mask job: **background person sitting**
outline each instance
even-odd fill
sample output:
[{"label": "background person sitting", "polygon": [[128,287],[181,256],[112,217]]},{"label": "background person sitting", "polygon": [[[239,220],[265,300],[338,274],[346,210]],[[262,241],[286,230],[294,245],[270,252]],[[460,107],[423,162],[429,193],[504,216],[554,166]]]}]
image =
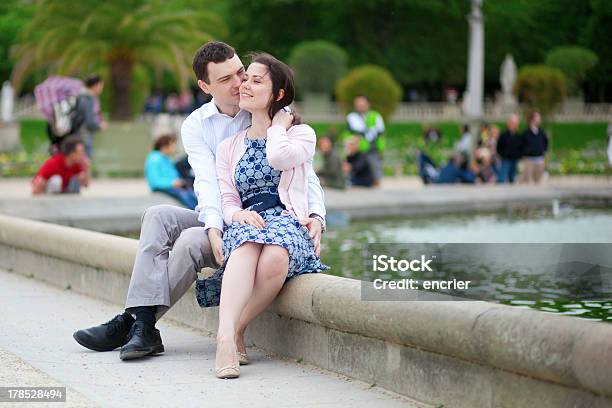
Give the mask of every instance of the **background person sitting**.
[{"label": "background person sitting", "polygon": [[77,137],[67,137],[59,146],[59,151],[45,161],[37,173],[32,182],[32,194],[36,195],[45,194],[74,193],[80,193],[80,186],[87,187],[89,184],[89,180],[85,150],[83,141]]},{"label": "background person sitting", "polygon": [[474,172],[477,178],[477,182],[488,183],[497,183],[497,169],[496,165],[494,161],[494,157],[489,148],[485,147],[481,147],[475,150],[474,157],[475,161]]},{"label": "background person sitting", "polygon": [[468,164],[469,160],[469,157],[466,152],[455,152],[451,158],[445,166],[441,168],[438,178],[433,182],[442,184],[465,183],[475,183],[476,179],[475,175],[470,169]]},{"label": "background person sitting", "polygon": [[342,160],[335,151],[331,137],[325,136],[318,140],[318,151],[322,154],[323,162],[321,167],[317,172],[322,185],[330,188],[343,189],[346,187],[346,178],[343,169]]},{"label": "background person sitting", "polygon": [[147,157],[145,163],[145,177],[151,190],[164,193],[176,199],[188,208],[193,210],[197,204],[197,198],[193,190],[186,187],[187,183],[181,179],[179,173],[172,160],[172,155],[176,146],[176,136],[171,134],[167,134],[158,137],[154,142],[153,149]]},{"label": "background person sitting", "polygon": [[438,168],[433,160],[424,151],[420,151],[417,158],[417,162],[419,170],[419,174],[424,184],[429,184],[433,183],[442,184],[467,183],[474,183],[477,181],[476,176],[476,167],[470,168],[469,163],[469,157],[467,152],[459,151],[455,151],[445,166]]},{"label": "background person sitting", "polygon": [[347,154],[346,161],[344,164],[345,170],[349,175],[350,184],[357,186],[372,187],[374,184],[374,177],[372,171],[365,153],[361,152],[359,145],[361,136],[355,135],[346,141]]},{"label": "background person sitting", "polygon": [[440,171],[435,163],[428,154],[421,150],[420,150],[417,156],[417,164],[419,171],[419,175],[424,185],[425,184],[429,184],[436,181],[439,176]]}]

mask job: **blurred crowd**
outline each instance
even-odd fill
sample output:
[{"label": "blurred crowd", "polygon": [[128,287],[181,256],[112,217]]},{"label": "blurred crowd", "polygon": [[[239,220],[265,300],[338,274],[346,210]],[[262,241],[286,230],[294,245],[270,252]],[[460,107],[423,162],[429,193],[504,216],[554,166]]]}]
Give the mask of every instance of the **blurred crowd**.
[{"label": "blurred crowd", "polygon": [[[378,187],[382,178],[382,155],[385,149],[385,125],[382,115],[370,108],[370,103],[367,97],[359,94],[354,100],[354,110],[346,116],[347,130],[339,135],[336,128],[331,128],[328,133],[318,140],[318,149],[322,157],[322,162],[317,171],[319,177],[323,186],[340,189],[351,186],[372,187]],[[344,154],[339,155],[335,145],[340,142],[344,144]]]},{"label": "blurred crowd", "polygon": [[[537,183],[541,182],[545,173],[545,156],[549,147],[549,138],[541,126],[541,114],[535,110],[528,115],[526,129],[519,130],[520,119],[515,113],[509,117],[502,133],[497,125],[482,124],[475,140],[466,124],[462,129],[462,136],[455,146],[454,152],[445,164],[438,166],[425,151],[421,150],[418,157],[418,163],[419,175],[424,184],[437,183],[513,183],[517,180],[526,183]],[[426,131],[424,135],[427,144],[433,142],[430,135],[431,131]]]},{"label": "blurred crowd", "polygon": [[[89,186],[91,178],[91,165],[94,155],[94,141],[96,132],[106,129],[106,124],[100,112],[99,96],[105,86],[99,74],[90,74],[83,83],[78,79],[63,77],[50,77],[37,87],[35,91],[38,106],[47,120],[47,134],[49,142],[49,158],[45,160],[32,181],[32,195],[50,194],[79,194],[82,188]],[[194,209],[198,200],[193,190],[194,175],[185,155],[175,161],[173,159],[177,143],[176,134],[164,133],[155,138],[152,148],[144,164],[145,177],[151,191],[157,191],[172,197],[188,208]],[[166,111],[170,113],[190,113],[194,108],[194,103],[204,103],[191,97],[188,92],[179,96],[172,94],[165,99]],[[162,112],[161,107],[153,105],[162,103],[161,97],[153,96],[147,100],[149,112],[154,113]]]},{"label": "blurred crowd", "polygon": [[[437,183],[466,183],[483,184],[525,182],[539,183],[545,174],[545,156],[549,146],[548,137],[541,126],[541,115],[534,110],[527,118],[527,127],[519,130],[520,118],[514,114],[509,117],[503,131],[496,125],[483,123],[474,136],[467,125],[462,127],[462,134],[455,146],[452,154],[445,163],[435,163],[426,151],[427,147],[440,142],[443,133],[435,127],[425,128],[423,135],[426,147],[419,152],[417,162],[419,175],[424,184]],[[82,187],[88,187],[91,177],[91,164],[95,134],[107,126],[101,116],[99,96],[105,86],[99,75],[91,74],[83,82],[69,78],[51,77],[36,88],[38,106],[48,119],[49,156],[32,181],[32,194],[78,193]],[[354,100],[354,109],[346,117],[347,130],[339,134],[334,127],[317,141],[321,162],[316,170],[324,186],[342,189],[350,186],[379,187],[382,176],[382,158],[385,148],[385,124],[382,116],[371,108],[367,96],[359,95]],[[195,208],[197,200],[193,190],[193,173],[185,156],[173,162],[177,135],[166,133],[156,138],[144,166],[145,176],[151,190],[161,192],[175,198],[188,208]],[[170,94],[165,97],[155,92],[147,98],[144,112],[154,114],[164,111],[171,114],[187,114],[205,101],[194,97],[190,91],[179,94]]]}]

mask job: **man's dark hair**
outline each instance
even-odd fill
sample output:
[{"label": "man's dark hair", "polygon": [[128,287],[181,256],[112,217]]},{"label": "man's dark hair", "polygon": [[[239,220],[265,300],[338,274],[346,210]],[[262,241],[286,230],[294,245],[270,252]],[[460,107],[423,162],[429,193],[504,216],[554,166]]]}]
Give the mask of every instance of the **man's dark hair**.
[{"label": "man's dark hair", "polygon": [[61,142],[60,147],[60,152],[65,156],[67,156],[74,152],[79,144],[83,144],[83,140],[80,137],[76,136],[69,136],[71,137],[67,137]]},{"label": "man's dark hair", "polygon": [[156,138],[153,145],[153,150],[159,151],[160,150],[166,146],[176,142],[177,138],[174,134],[165,134]]},{"label": "man's dark hair", "polygon": [[85,84],[87,88],[90,88],[96,85],[102,81],[100,75],[96,74],[89,74],[85,80]]},{"label": "man's dark hair", "polygon": [[208,84],[210,84],[210,80],[208,70],[208,63],[212,62],[215,63],[220,63],[232,58],[235,54],[235,50],[227,44],[219,41],[209,41],[197,50],[193,59],[192,67],[197,79],[203,81]]}]

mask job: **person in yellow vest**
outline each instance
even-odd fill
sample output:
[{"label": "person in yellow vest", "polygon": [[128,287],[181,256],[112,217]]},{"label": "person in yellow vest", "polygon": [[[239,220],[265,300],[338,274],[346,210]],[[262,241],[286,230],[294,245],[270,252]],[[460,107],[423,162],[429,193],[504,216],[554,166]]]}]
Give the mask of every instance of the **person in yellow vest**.
[{"label": "person in yellow vest", "polygon": [[370,104],[368,98],[363,95],[355,97],[354,104],[355,110],[347,115],[347,123],[348,131],[352,134],[359,134],[361,137],[359,145],[361,150],[365,155],[373,177],[373,186],[378,187],[382,176],[382,159],[381,154],[384,149],[384,140],[383,135],[385,131],[385,125],[382,116],[377,112],[370,109]]}]

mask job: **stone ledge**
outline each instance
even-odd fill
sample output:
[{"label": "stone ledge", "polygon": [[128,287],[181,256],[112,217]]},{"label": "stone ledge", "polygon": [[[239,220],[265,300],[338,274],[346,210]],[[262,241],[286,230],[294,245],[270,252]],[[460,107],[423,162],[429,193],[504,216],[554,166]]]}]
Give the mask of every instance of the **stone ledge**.
[{"label": "stone ledge", "polygon": [[[432,395],[434,384],[419,380],[422,388],[415,389],[397,374],[416,375],[404,370],[423,370],[426,376],[458,377],[463,370],[483,381],[490,375],[491,389],[506,396],[508,392],[500,378],[511,376],[509,384],[524,383],[527,388],[538,389],[545,400],[547,393],[563,395],[574,401],[587,399],[597,406],[612,406],[612,347],[612,327],[605,324],[485,302],[365,302],[360,300],[360,281],[318,274],[301,276],[288,282],[275,302],[249,329],[249,339],[260,347],[284,356],[301,358],[316,365],[367,381],[372,381],[402,394],[417,398]],[[124,300],[137,246],[136,240],[0,215],[0,262],[2,267],[35,277],[53,284],[121,304]],[[211,332],[216,330],[216,309],[203,311],[196,306],[192,289],[168,314],[168,318]],[[289,345],[279,341],[280,329],[287,336],[300,340]],[[447,401],[459,391],[449,389],[449,395],[441,395],[439,401]],[[425,359],[428,363],[419,369],[418,359]],[[456,386],[463,384],[469,379],[463,378]]]}]

